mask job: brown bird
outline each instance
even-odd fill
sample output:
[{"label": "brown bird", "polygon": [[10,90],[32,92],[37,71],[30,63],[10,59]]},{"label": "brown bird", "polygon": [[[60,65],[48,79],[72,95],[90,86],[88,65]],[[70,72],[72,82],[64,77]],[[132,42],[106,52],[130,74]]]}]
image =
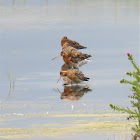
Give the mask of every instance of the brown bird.
[{"label": "brown bird", "polygon": [[70,44],[66,42],[66,44],[65,42],[62,48],[62,52],[66,51],[65,52],[69,55],[67,56],[78,57],[79,56],[81,52],[78,52],[77,49],[76,49],[73,47],[69,45]]},{"label": "brown bird", "polygon": [[[78,69],[78,66],[74,63],[71,61],[70,61],[69,57],[66,57],[69,55],[65,55],[67,56],[63,57],[63,59],[65,62],[66,63],[62,65],[61,70],[62,71],[66,71],[72,69]],[[72,83],[70,79],[68,77],[64,76],[63,79],[63,83],[64,81],[63,85],[67,85]]]},{"label": "brown bird", "polygon": [[66,52],[63,52],[63,59],[65,63],[61,68],[61,71],[65,71],[66,70],[62,69],[64,66],[67,67],[67,71],[69,69],[78,69],[78,65],[71,61],[71,56],[70,58]]},{"label": "brown bird", "polygon": [[65,63],[65,59],[66,53],[68,56],[69,58],[70,56],[70,61],[75,62],[73,63],[77,63],[90,57],[91,57],[91,55],[85,54],[76,50],[76,49],[68,45],[70,44],[66,43],[63,45],[62,52],[61,51],[60,55],[52,59],[53,60],[56,58],[60,57],[61,56],[63,56],[63,59]]},{"label": "brown bird", "polygon": [[[69,58],[70,56],[77,57],[78,57],[79,53],[78,55],[77,51],[78,53],[77,49],[76,49],[73,47],[69,46],[69,44],[67,43],[65,43],[62,48],[62,50],[59,56],[56,57],[52,59],[52,60],[61,56],[64,56],[66,54],[68,54]],[[65,51],[65,54],[64,53]]]},{"label": "brown bird", "polygon": [[64,63],[61,67],[61,71],[67,71],[68,70],[73,68],[68,64]]},{"label": "brown bird", "polygon": [[74,86],[64,86],[64,92],[60,92],[58,89],[58,91],[61,95],[61,99],[64,100],[62,99],[74,100],[78,100],[86,93],[92,91],[92,90],[88,88],[90,87],[78,86],[80,85],[76,86],[78,85]]},{"label": "brown bird", "polygon": [[71,84],[74,83],[79,83],[83,81],[87,81],[91,78],[85,77],[83,73],[77,69],[71,69],[66,71],[61,71],[60,73],[60,77],[58,81],[62,78],[61,77],[65,76],[69,78],[71,80]]},{"label": "brown bird", "polygon": [[71,46],[77,49],[83,49],[88,48],[81,45],[77,42],[69,39],[65,36],[63,38],[62,36],[61,43],[62,48],[63,46],[66,42],[70,45],[68,46]]},{"label": "brown bird", "polygon": [[[75,63],[71,64],[68,64],[64,63],[61,67],[61,71],[66,71],[70,69],[79,69],[77,65]],[[74,65],[73,66],[73,64],[74,64]]]},{"label": "brown bird", "polygon": [[[77,69],[75,68],[79,69],[77,67],[73,67],[73,66],[65,63],[65,64],[62,65],[61,70],[62,71],[66,71],[72,69]],[[67,85],[72,83],[70,79],[68,77],[64,76],[63,79],[63,85]],[[74,64],[75,64],[75,63],[74,62]]]},{"label": "brown bird", "polygon": [[[63,55],[63,59],[65,63],[61,66],[61,71],[66,71],[72,69],[78,69],[78,65],[74,63],[71,61],[69,60],[72,58],[68,57],[68,56],[66,53],[64,57]],[[71,80],[67,77],[65,77],[67,76],[63,77],[64,85],[66,85],[71,84]],[[65,52],[64,51],[64,53],[65,53]]]},{"label": "brown bird", "polygon": [[63,66],[62,64],[61,71],[64,71],[70,69],[79,69],[79,67],[80,67],[88,62],[89,62],[89,60],[81,61],[81,62],[77,64],[71,61],[71,56],[70,58],[66,52],[64,52],[63,57],[63,59],[65,63]]},{"label": "brown bird", "polygon": [[75,63],[77,63],[90,57],[91,57],[91,55],[85,54],[76,50],[76,49],[68,45],[70,44],[66,43],[63,45],[63,46],[61,54],[61,56],[63,56],[64,57],[67,53],[69,58],[70,57],[72,58],[69,60]]},{"label": "brown bird", "polygon": [[72,53],[73,55],[78,51],[76,49],[68,45],[70,44],[66,43],[63,45],[63,46],[62,50],[60,54],[60,55],[57,56],[52,59],[53,60],[62,56],[66,55],[66,53],[69,57]]}]

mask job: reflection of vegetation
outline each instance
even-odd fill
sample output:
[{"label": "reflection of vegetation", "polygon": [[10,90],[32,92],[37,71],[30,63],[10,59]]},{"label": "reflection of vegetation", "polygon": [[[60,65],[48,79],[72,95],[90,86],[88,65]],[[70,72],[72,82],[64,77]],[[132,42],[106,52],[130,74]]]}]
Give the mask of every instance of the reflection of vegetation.
[{"label": "reflection of vegetation", "polygon": [[16,78],[12,75],[11,75],[8,73],[7,72],[9,83],[9,94],[10,94],[15,91]]},{"label": "reflection of vegetation", "polygon": [[140,67],[137,66],[133,58],[133,55],[128,52],[127,51],[128,58],[132,64],[133,66],[136,70],[137,71],[131,72],[126,72],[127,75],[132,76],[133,76],[134,80],[133,81],[131,80],[127,80],[123,79],[119,82],[123,83],[127,83],[132,85],[131,91],[133,92],[133,95],[128,97],[134,100],[131,101],[132,107],[133,109],[121,107],[110,104],[110,107],[115,110],[123,112],[127,112],[129,115],[128,120],[130,119],[134,119],[138,120],[138,124],[134,127],[131,128],[134,130],[135,134],[133,136],[133,140],[137,140],[137,138],[140,138]]},{"label": "reflection of vegetation", "polygon": [[14,77],[8,73],[7,76],[8,74],[9,84],[11,89],[12,87],[13,85],[13,89],[15,87],[15,83],[16,81]]}]

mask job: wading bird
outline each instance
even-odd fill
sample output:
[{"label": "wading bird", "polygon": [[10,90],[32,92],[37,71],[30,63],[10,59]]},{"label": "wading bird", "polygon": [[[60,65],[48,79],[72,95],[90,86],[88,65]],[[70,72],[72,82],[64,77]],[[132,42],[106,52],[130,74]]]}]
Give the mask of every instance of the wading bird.
[{"label": "wading bird", "polygon": [[62,36],[61,43],[62,48],[63,46],[66,42],[71,46],[77,49],[84,49],[88,47],[86,47],[81,45],[77,42],[69,39],[65,36],[63,38]]},{"label": "wading bird", "polygon": [[76,50],[76,49],[68,45],[70,44],[66,43],[63,45],[63,46],[62,50],[59,56],[56,57],[51,60],[53,60],[60,57],[61,56],[63,56],[63,59],[65,62],[64,58],[67,53],[68,57],[70,57],[70,61],[75,62],[73,63],[77,63],[90,57],[91,57],[91,55],[85,54]]},{"label": "wading bird", "polygon": [[61,77],[67,76],[65,77],[67,77],[71,80],[71,84],[76,83],[77,84],[83,81],[87,81],[91,78],[85,77],[83,73],[77,69],[72,69],[65,71],[61,71],[60,73],[60,77],[58,81],[62,78]]}]

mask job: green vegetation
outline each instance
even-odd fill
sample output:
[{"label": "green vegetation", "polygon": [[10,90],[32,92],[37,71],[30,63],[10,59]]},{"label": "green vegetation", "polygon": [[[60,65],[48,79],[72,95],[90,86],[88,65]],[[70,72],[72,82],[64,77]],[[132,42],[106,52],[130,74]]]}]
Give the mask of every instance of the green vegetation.
[{"label": "green vegetation", "polygon": [[131,90],[134,93],[130,96],[127,97],[131,98],[131,102],[132,108],[124,107],[122,107],[110,104],[110,107],[115,110],[128,113],[129,115],[129,117],[127,117],[128,120],[131,119],[137,120],[139,122],[134,126],[136,127],[132,127],[132,129],[135,133],[134,135],[133,133],[133,138],[131,139],[136,140],[139,138],[140,138],[140,66],[138,67],[135,62],[133,56],[133,55],[128,52],[127,51],[128,61],[129,59],[135,69],[135,71],[131,72],[127,72],[125,73],[129,76],[133,76],[134,80],[128,80],[124,79],[120,80],[120,83],[127,83],[131,85],[132,85]]}]

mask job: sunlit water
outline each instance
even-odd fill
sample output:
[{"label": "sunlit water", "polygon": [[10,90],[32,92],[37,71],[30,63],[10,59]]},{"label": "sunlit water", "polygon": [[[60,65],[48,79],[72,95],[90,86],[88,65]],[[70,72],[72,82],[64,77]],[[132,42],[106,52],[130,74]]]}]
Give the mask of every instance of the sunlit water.
[{"label": "sunlit water", "polygon": [[[0,0],[0,82],[0,110],[1,114],[16,113],[22,114],[27,113],[48,112],[48,114],[70,114],[80,112],[87,113],[91,113],[96,110],[106,110],[110,109],[109,104],[112,103],[125,106],[129,106],[128,94],[131,94],[128,85],[119,84],[119,80],[123,78],[128,78],[124,73],[133,69],[125,54],[126,51],[130,51],[135,57],[135,61],[139,64],[139,0],[128,0],[124,1],[108,0],[95,1],[89,0],[37,0]],[[84,86],[89,87],[92,91],[84,94],[77,100],[62,100],[60,93],[64,91],[64,88],[62,80],[58,83],[57,82],[61,68],[63,64],[62,58],[57,59],[52,61],[51,59],[59,54],[61,50],[60,41],[63,36],[68,36],[68,38],[78,41],[82,45],[87,46],[87,49],[81,51],[92,55],[91,61],[81,67],[80,69],[86,76],[90,78],[90,82],[85,82]],[[34,118],[24,118],[17,120],[7,121],[0,127],[25,127],[30,128],[32,124],[55,123],[68,122],[71,120],[67,119],[61,120],[61,118],[57,120],[50,118],[48,119]],[[8,74],[11,79],[12,83],[10,88],[8,77]],[[97,136],[92,136],[89,138],[97,138]]]}]

